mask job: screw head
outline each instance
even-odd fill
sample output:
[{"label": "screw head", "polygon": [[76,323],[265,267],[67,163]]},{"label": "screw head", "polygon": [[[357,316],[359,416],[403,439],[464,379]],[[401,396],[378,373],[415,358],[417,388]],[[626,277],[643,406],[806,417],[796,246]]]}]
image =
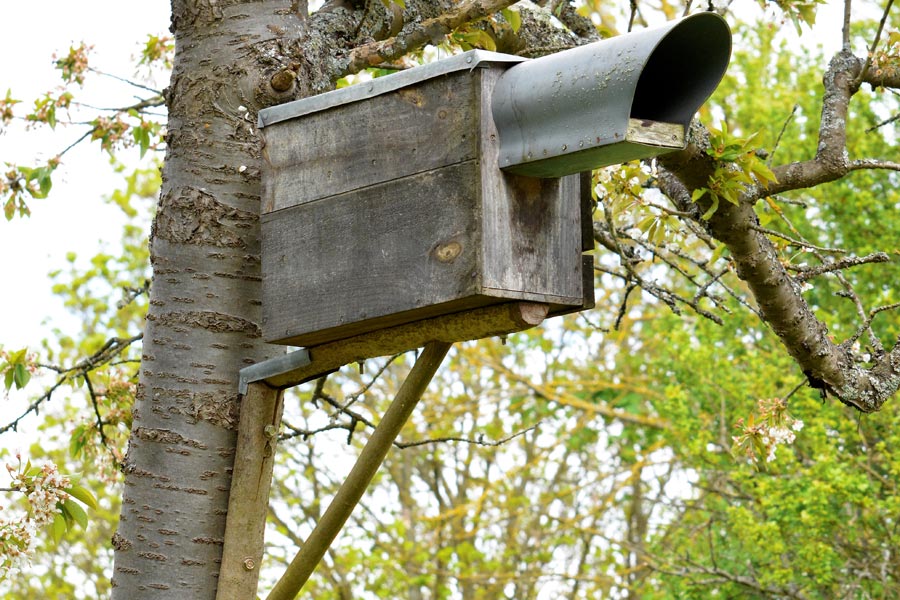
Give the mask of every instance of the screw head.
[{"label": "screw head", "polygon": [[255,560],[250,557],[246,557],[248,558],[244,558],[243,563],[242,563],[245,570],[250,571],[252,571],[255,567]]}]

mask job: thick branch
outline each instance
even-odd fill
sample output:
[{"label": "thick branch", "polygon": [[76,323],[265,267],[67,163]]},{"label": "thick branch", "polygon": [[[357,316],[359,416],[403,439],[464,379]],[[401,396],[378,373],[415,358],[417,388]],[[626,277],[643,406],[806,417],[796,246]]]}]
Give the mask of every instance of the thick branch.
[{"label": "thick branch", "polygon": [[[771,326],[793,358],[797,361],[812,386],[834,394],[843,402],[863,412],[874,412],[900,388],[900,344],[896,345],[893,351],[876,358],[875,366],[867,370],[857,364],[848,348],[833,342],[829,337],[827,327],[817,319],[801,295],[799,285],[787,272],[771,242],[756,226],[757,221],[752,202],[746,201],[738,205],[722,202],[707,223],[708,231],[729,248],[739,277],[748,284],[759,306],[762,319]],[[664,189],[666,179],[675,177],[689,189],[703,187],[715,168],[714,161],[695,143],[683,152],[667,155],[659,160],[666,170],[661,177]],[[706,141],[701,134],[694,140],[702,146]],[[704,209],[708,200],[700,197],[699,202]]]},{"label": "thick branch", "polygon": [[434,43],[464,24],[484,17],[501,10],[514,3],[515,0],[466,0],[457,6],[455,10],[417,24],[401,34],[382,41],[373,42],[358,47],[351,51],[346,65],[337,78],[356,73],[366,68],[386,62],[391,62],[430,43]]},{"label": "thick branch", "polygon": [[757,199],[791,190],[811,187],[841,178],[849,172],[850,164],[846,152],[846,124],[850,99],[857,90],[856,80],[862,68],[862,61],[851,54],[841,51],[832,59],[823,81],[825,88],[819,132],[818,147],[816,155],[813,159],[780,166],[772,170],[778,180],[765,189],[755,189],[753,195]]}]

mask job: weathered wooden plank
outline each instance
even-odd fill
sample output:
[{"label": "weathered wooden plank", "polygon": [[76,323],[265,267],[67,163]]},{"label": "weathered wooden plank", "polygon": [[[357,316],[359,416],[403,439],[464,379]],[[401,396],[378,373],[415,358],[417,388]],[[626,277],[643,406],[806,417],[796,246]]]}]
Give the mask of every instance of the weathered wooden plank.
[{"label": "weathered wooden plank", "polygon": [[582,252],[588,252],[594,249],[595,245],[595,241],[593,235],[593,210],[594,206],[593,197],[593,183],[592,172],[588,171],[579,174],[580,179],[581,215],[581,226]]},{"label": "weathered wooden plank", "polygon": [[216,600],[244,600],[256,597],[257,588],[264,547],[264,533],[275,454],[275,446],[283,412],[283,392],[271,388],[264,384],[258,383],[249,385],[247,393],[242,397],[234,467],[232,476],[224,540],[223,557],[218,579]]},{"label": "weathered wooden plank", "polygon": [[481,239],[477,162],[473,161],[419,174],[262,216],[263,332],[266,341],[308,346],[413,320],[481,305],[493,300],[477,297],[480,286],[479,267]]},{"label": "weathered wooden plank", "polygon": [[582,302],[577,305],[551,305],[549,312],[548,317],[560,316],[594,308],[595,306],[595,289],[594,285],[595,279],[594,264],[593,255],[589,254],[581,255],[582,267],[582,285],[583,295]]},{"label": "weathered wooden plank", "polygon": [[583,299],[581,254],[582,242],[581,219],[581,189],[580,174],[556,179],[542,179],[505,173],[499,170],[499,137],[493,119],[490,102],[493,87],[502,72],[495,70],[484,74],[480,91],[481,115],[480,131],[482,170],[481,192],[483,198],[484,260],[482,292],[512,299],[543,301],[566,305],[580,305]]},{"label": "weathered wooden plank", "polygon": [[264,154],[268,164],[264,172],[263,212],[270,212],[440,167],[476,158],[477,104],[473,101],[478,81],[485,69],[476,69],[439,77],[421,84],[360,102],[315,113],[260,130],[265,139]]},{"label": "weathered wooden plank", "polygon": [[685,127],[679,123],[670,123],[641,119],[629,118],[626,132],[626,141],[636,143],[667,148],[674,148],[679,149],[684,147],[685,133]]},{"label": "weathered wooden plank", "polygon": [[311,363],[265,379],[267,384],[279,388],[287,388],[320,377],[345,365],[376,357],[392,355],[421,347],[430,342],[458,342],[507,335],[539,325],[548,315],[549,306],[545,304],[521,302],[512,302],[483,307],[444,315],[371,332],[310,348]]}]

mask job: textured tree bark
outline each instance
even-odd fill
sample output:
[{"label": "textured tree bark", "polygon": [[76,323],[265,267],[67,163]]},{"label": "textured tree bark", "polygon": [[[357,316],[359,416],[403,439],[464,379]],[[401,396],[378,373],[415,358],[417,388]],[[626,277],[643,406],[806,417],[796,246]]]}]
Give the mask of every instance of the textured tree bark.
[{"label": "textured tree bark", "polygon": [[285,10],[286,2],[260,1],[255,3],[175,0],[172,6],[176,53],[173,75],[166,93],[169,115],[163,186],[151,238],[151,258],[154,271],[139,390],[125,469],[125,488],[119,528],[113,539],[115,554],[112,598],[211,599],[215,598],[239,411],[237,382],[239,369],[282,351],[263,343],[260,337],[258,216],[260,192],[259,146],[254,124],[261,97],[257,86],[274,38],[270,26],[298,29],[298,18]]}]

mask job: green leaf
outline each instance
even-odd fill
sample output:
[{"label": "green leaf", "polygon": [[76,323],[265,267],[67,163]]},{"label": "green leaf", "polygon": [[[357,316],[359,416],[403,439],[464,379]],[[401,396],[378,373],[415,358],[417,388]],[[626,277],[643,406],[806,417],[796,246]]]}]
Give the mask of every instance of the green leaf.
[{"label": "green leaf", "polygon": [[66,492],[95,511],[98,507],[98,502],[92,493],[88,490],[80,486],[72,486],[65,489]]},{"label": "green leaf", "polygon": [[25,387],[32,376],[24,364],[20,363],[15,365],[13,370],[14,374],[13,380],[17,389],[21,389]]},{"label": "green leaf", "polygon": [[4,384],[6,390],[10,390],[13,384],[15,375],[15,369],[13,368],[8,369],[5,374]]},{"label": "green leaf", "polygon": [[777,179],[773,172],[761,161],[758,161],[752,166],[751,171],[756,178],[763,184],[773,183],[777,183]]},{"label": "green leaf", "polygon": [[520,13],[516,10],[509,8],[504,8],[501,12],[504,18],[509,24],[514,33],[518,32],[518,31],[521,26],[521,17]]},{"label": "green leaf", "polygon": [[493,38],[486,32],[482,30],[475,30],[466,33],[458,34],[457,38],[469,46],[481,48],[491,51],[496,51],[496,45]]},{"label": "green leaf", "polygon": [[88,524],[88,516],[84,509],[76,502],[70,499],[68,499],[63,502],[64,509],[71,517],[82,529],[86,529]]},{"label": "green leaf", "polygon": [[66,520],[61,513],[55,513],[51,527],[51,535],[54,541],[58,543],[62,538],[68,528],[67,525]]},{"label": "green leaf", "polygon": [[709,220],[718,208],[719,204],[719,200],[717,194],[710,194],[712,201],[710,208],[700,217],[704,220]]}]

